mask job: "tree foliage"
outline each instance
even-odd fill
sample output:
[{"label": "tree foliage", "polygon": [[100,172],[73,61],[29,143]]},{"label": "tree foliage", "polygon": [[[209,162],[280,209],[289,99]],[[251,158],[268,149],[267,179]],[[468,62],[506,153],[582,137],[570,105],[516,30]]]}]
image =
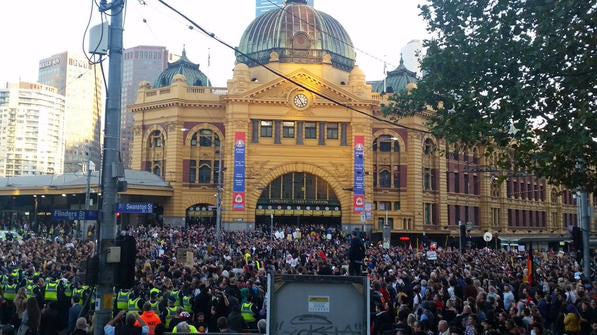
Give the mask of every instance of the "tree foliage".
[{"label": "tree foliage", "polygon": [[500,165],[505,169],[530,172],[551,182],[572,188],[579,187],[597,192],[597,0],[429,0],[421,9],[421,14],[428,24],[428,31],[433,38],[425,41],[427,52],[421,64],[424,75],[415,89],[408,94],[394,95],[385,112],[399,116],[412,115],[430,107],[437,111],[430,120],[430,126],[434,133],[450,142],[468,145],[481,144],[488,146],[489,150],[507,153]]}]

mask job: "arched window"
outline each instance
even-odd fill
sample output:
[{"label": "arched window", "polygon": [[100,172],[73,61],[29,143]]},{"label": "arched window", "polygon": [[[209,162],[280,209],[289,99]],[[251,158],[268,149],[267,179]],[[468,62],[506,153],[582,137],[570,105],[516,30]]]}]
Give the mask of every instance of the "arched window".
[{"label": "arched window", "polygon": [[386,170],[382,170],[379,175],[379,181],[380,187],[385,188],[390,188],[391,186],[391,174],[390,172]]},{"label": "arched window", "polygon": [[201,129],[199,132],[200,136],[199,141],[199,145],[202,147],[211,147],[213,143],[213,131],[209,129]]},{"label": "arched window", "polygon": [[377,151],[384,152],[400,152],[400,146],[399,142],[397,138],[386,135],[383,135],[373,141],[373,151]]},{"label": "arched window", "polygon": [[155,130],[150,133],[149,140],[149,147],[152,148],[160,148],[164,146],[165,145],[162,133],[158,130]]},{"label": "arched window", "polygon": [[425,155],[430,155],[434,154],[435,150],[435,146],[432,140],[428,138],[424,141],[424,145],[423,150]]},{"label": "arched window", "polygon": [[382,152],[391,152],[392,148],[392,141],[390,137],[388,136],[382,136],[380,137],[379,146],[379,151]]},{"label": "arched window", "polygon": [[219,139],[218,135],[213,132],[212,130],[208,129],[202,129],[195,133],[194,133],[191,139],[191,146],[194,147],[200,146],[201,147],[206,147],[219,146]]},{"label": "arched window", "polygon": [[211,176],[212,170],[211,165],[211,161],[202,161],[200,162],[199,173],[199,183],[202,184],[209,184],[211,181]]}]

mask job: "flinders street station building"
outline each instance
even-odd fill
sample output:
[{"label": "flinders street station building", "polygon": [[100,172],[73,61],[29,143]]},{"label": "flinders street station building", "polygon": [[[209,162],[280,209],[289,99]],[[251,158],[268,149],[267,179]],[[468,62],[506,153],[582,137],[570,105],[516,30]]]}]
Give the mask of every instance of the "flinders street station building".
[{"label": "flinders street station building", "polygon": [[[140,82],[136,103],[128,107],[134,116],[131,173],[148,182],[129,181],[129,189],[122,196],[130,202],[151,202],[157,206],[164,225],[215,224],[217,201],[221,198],[222,228],[230,230],[251,230],[272,224],[335,224],[347,230],[359,228],[377,233],[391,229],[393,240],[406,241],[428,235],[441,244],[458,235],[458,223],[466,224],[472,236],[481,237],[486,231],[503,240],[530,238],[558,243],[570,239],[569,228],[578,221],[575,194],[531,176],[511,176],[500,184],[497,179],[506,173],[485,168],[493,165],[492,158],[486,156],[482,147],[456,153],[449,143],[432,136],[426,126],[426,113],[387,122],[381,108],[390,95],[416,88],[417,76],[402,64],[388,73],[384,81],[371,82],[359,67],[351,38],[341,24],[331,16],[315,9],[302,0],[288,0],[284,9],[274,9],[256,18],[246,29],[240,40],[233,71],[226,87],[212,87],[209,78],[184,54],[164,71],[154,83]],[[7,194],[6,187],[0,184],[0,195]]]},{"label": "flinders street station building", "polygon": [[[575,221],[576,209],[572,195],[550,186],[543,180],[530,177],[512,178],[498,185],[494,174],[481,172],[481,167],[491,165],[481,147],[465,152],[442,153],[451,146],[429,134],[424,115],[402,119],[394,125],[368,116],[384,117],[380,107],[388,97],[381,82],[367,82],[365,73],[358,67],[350,36],[336,19],[307,5],[305,1],[294,0],[255,19],[246,29],[239,43],[235,66],[226,88],[211,87],[209,79],[185,55],[165,71],[155,83],[141,83],[136,104],[131,107],[135,120],[132,168],[149,171],[160,176],[172,186],[174,192],[164,206],[164,219],[170,222],[206,222],[212,220],[219,179],[222,175],[222,222],[226,229],[254,229],[256,225],[273,223],[294,224],[340,224],[347,229],[365,226],[366,230],[381,231],[385,223],[396,233],[450,234],[462,221],[478,233],[499,231],[503,234],[531,233],[541,235],[559,234]],[[418,78],[401,63],[385,80],[386,92],[403,92],[414,87]]]}]

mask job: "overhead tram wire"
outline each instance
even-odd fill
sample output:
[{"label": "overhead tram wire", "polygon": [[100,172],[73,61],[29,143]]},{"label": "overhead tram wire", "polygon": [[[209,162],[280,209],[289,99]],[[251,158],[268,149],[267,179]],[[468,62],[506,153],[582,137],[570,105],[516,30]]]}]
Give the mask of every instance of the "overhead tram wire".
[{"label": "overhead tram wire", "polygon": [[348,109],[371,118],[375,120],[389,124],[393,126],[402,128],[418,132],[429,133],[429,131],[414,128],[395,123],[386,119],[355,108],[349,105],[335,99],[327,96],[293,79],[288,77],[256,59],[241,51],[237,48],[222,40],[213,33],[210,32],[201,26],[184,14],[163,0],[157,0],[168,8],[176,13],[202,32],[216,41],[246,58],[277,76],[284,79],[293,84],[319,97],[327,100],[337,105]]},{"label": "overhead tram wire", "polygon": [[354,49],[367,56],[384,64],[386,64],[394,68],[398,67],[382,58],[369,53],[355,46],[351,43],[346,42],[346,41],[335,36],[319,28],[314,24],[290,12],[286,11],[286,7],[280,5],[276,3],[271,0],[266,0],[266,1],[280,9],[284,11],[289,13],[295,18],[302,22],[303,22],[319,32],[326,35],[331,38]]}]

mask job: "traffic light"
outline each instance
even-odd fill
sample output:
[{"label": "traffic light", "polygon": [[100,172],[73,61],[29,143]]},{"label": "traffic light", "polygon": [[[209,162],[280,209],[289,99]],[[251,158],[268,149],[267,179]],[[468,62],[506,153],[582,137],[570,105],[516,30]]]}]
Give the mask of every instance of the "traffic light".
[{"label": "traffic light", "polygon": [[121,249],[120,253],[121,257],[118,267],[119,268],[115,273],[115,281],[114,285],[118,288],[125,289],[129,289],[135,286],[135,280],[136,248],[136,242],[134,238],[130,236],[120,236],[116,241],[116,246],[119,246]]},{"label": "traffic light", "polygon": [[116,220],[116,224],[119,225],[121,224],[121,214],[120,212],[116,212],[115,214]]}]

